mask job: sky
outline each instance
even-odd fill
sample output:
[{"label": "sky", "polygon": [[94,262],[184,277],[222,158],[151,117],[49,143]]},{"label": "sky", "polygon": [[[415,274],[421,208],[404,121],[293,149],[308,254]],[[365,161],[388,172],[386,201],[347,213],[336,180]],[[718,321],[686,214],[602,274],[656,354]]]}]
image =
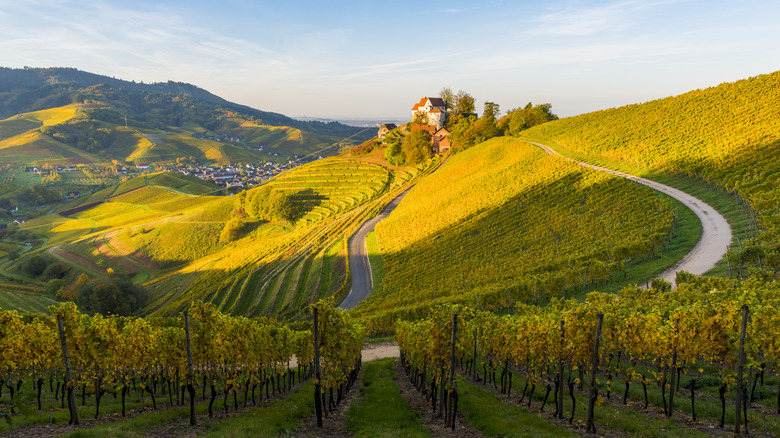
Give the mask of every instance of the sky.
[{"label": "sky", "polygon": [[0,0],[0,67],[68,67],[127,80],[150,82],[174,81],[194,84],[230,101],[286,115],[344,119],[409,119],[411,107],[424,96],[437,96],[443,87],[470,92],[480,110],[485,101],[497,102],[503,112],[529,103],[550,103],[554,112],[562,117],[656,99],[780,70],[780,3],[776,0],[639,0],[597,1],[593,0],[369,1],[222,0],[218,1]]}]

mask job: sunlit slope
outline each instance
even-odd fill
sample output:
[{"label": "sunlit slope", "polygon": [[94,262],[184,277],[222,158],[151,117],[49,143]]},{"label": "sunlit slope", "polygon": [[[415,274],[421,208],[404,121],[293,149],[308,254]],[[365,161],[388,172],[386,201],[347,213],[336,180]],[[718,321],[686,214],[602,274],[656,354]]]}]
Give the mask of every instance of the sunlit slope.
[{"label": "sunlit slope", "polygon": [[[265,153],[277,153],[285,155],[305,155],[316,153],[341,139],[316,134],[285,126],[272,126],[264,125],[240,118],[226,118],[215,132],[229,134],[241,139],[242,144],[252,149],[262,146]],[[322,152],[321,155],[331,155],[332,152]]]},{"label": "sunlit slope", "polygon": [[586,269],[590,280],[602,280],[624,269],[624,262],[637,255],[649,253],[668,238],[674,215],[668,201],[660,199],[649,189],[616,177],[579,166],[559,157],[551,156],[517,139],[503,137],[493,139],[452,157],[436,172],[420,181],[391,215],[377,226],[376,231],[387,273],[380,289],[357,311],[370,318],[382,318],[383,312],[401,316],[430,305],[437,299],[473,300],[478,292],[485,301],[533,298],[535,289],[541,294],[560,295],[565,284],[581,284]]},{"label": "sunlit slope", "polygon": [[745,195],[759,212],[765,226],[776,236],[774,246],[777,252],[777,236],[780,229],[780,214],[777,209],[780,196],[780,71],[650,102],[591,113],[543,124],[524,132],[526,137],[553,140],[562,151],[589,161],[621,166],[634,171],[656,170],[697,176]]},{"label": "sunlit slope", "polygon": [[[55,256],[60,252],[71,252],[78,253],[87,260],[102,267],[101,271],[110,267],[118,272],[126,271],[122,263],[117,264],[123,252],[119,251],[101,253],[99,245],[95,246],[93,241],[98,237],[125,231],[147,223],[160,221],[195,210],[203,209],[206,205],[218,202],[225,198],[214,196],[202,196],[213,190],[212,186],[194,178],[172,173],[160,173],[147,176],[134,178],[119,185],[110,187],[87,198],[66,204],[57,210],[58,214],[50,214],[31,219],[20,227],[46,238],[45,247],[51,248],[58,246],[53,252]],[[75,268],[80,269],[79,264],[75,262]],[[68,259],[66,254],[61,257]]]},{"label": "sunlit slope", "polygon": [[[243,315],[281,314],[294,315],[318,298],[343,293],[346,279],[345,239],[362,220],[375,212],[380,195],[386,195],[395,182],[390,173],[380,166],[341,158],[330,158],[299,167],[284,173],[267,184],[273,190],[292,194],[301,213],[294,223],[247,220],[243,233],[238,240],[226,244],[219,240],[220,231],[237,209],[233,202],[241,197],[231,197],[206,209],[197,210],[131,235],[121,235],[128,245],[138,248],[162,266],[178,267],[146,284],[154,297],[148,310],[160,314],[175,313],[195,298],[211,302],[223,311]],[[245,193],[249,199],[256,188]]]},{"label": "sunlit slope", "polygon": [[[179,158],[190,158],[219,165],[277,160],[271,153],[278,153],[284,157],[314,153],[330,155],[333,151],[321,151],[333,144],[337,139],[283,126],[266,126],[240,118],[227,118],[218,123],[220,127],[210,134],[239,140],[220,141],[197,137],[209,130],[194,123],[188,123],[181,126],[154,127],[132,120],[128,127],[122,123],[95,119],[91,117],[93,111],[106,111],[99,103],[73,104],[62,107],[22,114],[0,121],[0,163],[38,165],[106,163],[112,159],[135,164],[144,163],[172,162]],[[59,131],[77,132],[83,137],[89,137],[89,132],[84,128],[73,128],[79,124],[88,125],[94,130],[101,131],[100,151],[86,148],[66,139]],[[261,144],[264,150],[257,149]]]}]

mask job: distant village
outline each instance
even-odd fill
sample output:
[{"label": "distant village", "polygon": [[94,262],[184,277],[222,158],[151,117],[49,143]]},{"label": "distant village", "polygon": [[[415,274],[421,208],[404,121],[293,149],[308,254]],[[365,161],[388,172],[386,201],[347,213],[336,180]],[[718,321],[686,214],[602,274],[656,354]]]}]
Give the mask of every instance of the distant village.
[{"label": "distant village", "polygon": [[246,188],[258,185],[270,178],[282,172],[313,160],[297,160],[298,156],[293,156],[289,162],[281,164],[269,161],[262,163],[249,163],[241,165],[225,165],[221,166],[193,165],[161,166],[155,170],[163,170],[180,173],[186,175],[192,175],[202,180],[209,181],[219,186],[228,187]]},{"label": "distant village", "polygon": [[[224,165],[220,166],[212,165],[181,164],[173,165],[153,165],[146,163],[139,163],[134,166],[116,166],[116,173],[122,175],[130,175],[137,172],[154,171],[169,171],[197,177],[202,180],[211,182],[219,186],[226,187],[248,188],[263,183],[268,179],[284,171],[315,160],[324,158],[322,156],[301,158],[294,154],[287,163],[277,163],[270,161],[263,163],[250,163],[239,165]],[[33,166],[26,167],[25,171],[44,176],[50,175],[52,171],[61,172],[74,171],[78,170],[78,166],[66,166],[56,165],[49,168],[41,168]],[[72,192],[64,196],[66,200],[76,198]]]}]

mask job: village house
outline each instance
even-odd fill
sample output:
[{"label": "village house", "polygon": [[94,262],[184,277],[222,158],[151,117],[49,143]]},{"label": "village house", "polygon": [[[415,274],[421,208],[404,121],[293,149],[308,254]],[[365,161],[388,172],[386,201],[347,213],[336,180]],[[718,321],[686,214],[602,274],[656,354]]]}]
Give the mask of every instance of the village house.
[{"label": "village house", "polygon": [[450,132],[446,128],[442,128],[434,132],[432,136],[432,149],[433,153],[443,153],[449,150],[451,146],[450,139]]},{"label": "village house", "polygon": [[396,124],[391,123],[388,123],[380,125],[377,136],[379,139],[383,139],[389,132],[397,128]]}]

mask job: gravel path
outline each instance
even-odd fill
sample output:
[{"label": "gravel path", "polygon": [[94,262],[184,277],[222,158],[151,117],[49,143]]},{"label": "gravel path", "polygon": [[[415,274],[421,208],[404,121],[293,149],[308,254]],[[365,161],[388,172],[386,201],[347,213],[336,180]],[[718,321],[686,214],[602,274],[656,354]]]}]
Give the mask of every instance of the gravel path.
[{"label": "gravel path", "polygon": [[[732,230],[726,219],[712,207],[703,201],[682,191],[654,181],[621,172],[566,158],[583,166],[632,180],[661,192],[680,201],[694,212],[702,223],[703,230],[701,238],[697,245],[673,267],[660,275],[665,280],[674,284],[677,271],[687,271],[693,274],[701,275],[712,269],[722,260],[726,253],[727,247],[732,241]],[[562,155],[549,147],[539,143],[530,142],[552,155]]]}]

